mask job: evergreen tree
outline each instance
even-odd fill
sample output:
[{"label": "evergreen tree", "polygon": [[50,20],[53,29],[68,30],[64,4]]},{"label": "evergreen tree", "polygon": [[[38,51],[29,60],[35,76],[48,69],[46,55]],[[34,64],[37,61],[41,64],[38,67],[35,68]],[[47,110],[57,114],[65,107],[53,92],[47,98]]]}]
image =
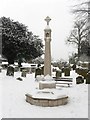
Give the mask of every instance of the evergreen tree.
[{"label": "evergreen tree", "polygon": [[[28,60],[35,59],[37,57],[42,55],[43,53],[42,47],[43,48],[42,40],[38,38],[34,38],[34,37],[33,33],[28,31],[27,26],[24,25],[24,24],[17,22],[14,21],[9,18],[3,17],[1,18],[2,24],[2,53],[7,59],[9,64],[13,64],[15,60],[17,60],[21,63],[23,59]],[[36,41],[38,41],[39,40],[38,44]]]}]

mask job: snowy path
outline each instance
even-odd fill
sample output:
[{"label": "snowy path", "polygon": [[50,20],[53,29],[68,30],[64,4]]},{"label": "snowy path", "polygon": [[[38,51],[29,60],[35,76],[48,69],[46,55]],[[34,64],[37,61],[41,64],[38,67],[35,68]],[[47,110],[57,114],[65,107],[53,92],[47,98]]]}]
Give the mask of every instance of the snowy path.
[{"label": "snowy path", "polygon": [[[31,105],[25,101],[25,94],[35,90],[36,89],[38,85],[34,78],[34,74],[28,74],[28,75],[23,81],[19,81],[15,79],[20,76],[20,72],[16,73],[14,78],[9,76],[5,76],[5,72],[4,69],[2,73],[0,73],[0,91],[2,91],[2,95],[0,93],[0,98],[3,97],[0,100],[0,104],[2,101],[2,107],[1,111],[3,119],[4,118],[88,118],[88,85],[84,84],[76,85],[75,84],[71,87],[65,88],[65,87],[59,90],[61,93],[63,89],[69,97],[69,101],[67,105],[55,107],[43,107]],[[75,81],[75,76],[76,76],[74,72],[73,71],[71,75]]]}]

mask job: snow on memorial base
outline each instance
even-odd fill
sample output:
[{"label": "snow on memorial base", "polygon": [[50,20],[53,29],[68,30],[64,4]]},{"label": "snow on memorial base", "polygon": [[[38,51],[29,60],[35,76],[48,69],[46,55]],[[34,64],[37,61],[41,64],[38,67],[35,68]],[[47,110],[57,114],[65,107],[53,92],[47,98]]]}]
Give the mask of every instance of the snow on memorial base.
[{"label": "snow on memorial base", "polygon": [[34,94],[36,95],[26,94],[26,102],[27,102],[33,105],[47,107],[52,107],[56,106],[63,105],[67,104],[68,100],[68,96],[64,95],[57,96],[53,93],[55,92],[43,91],[39,91]]},{"label": "snow on memorial base", "polygon": [[55,82],[51,76],[50,75],[46,75],[44,78],[44,81],[39,81],[39,90],[38,90],[34,93],[24,95],[26,96],[26,102],[27,102],[33,105],[45,107],[52,107],[56,106],[63,105],[67,104],[68,100],[68,96],[60,92],[59,94],[59,92],[56,88],[56,86]]}]

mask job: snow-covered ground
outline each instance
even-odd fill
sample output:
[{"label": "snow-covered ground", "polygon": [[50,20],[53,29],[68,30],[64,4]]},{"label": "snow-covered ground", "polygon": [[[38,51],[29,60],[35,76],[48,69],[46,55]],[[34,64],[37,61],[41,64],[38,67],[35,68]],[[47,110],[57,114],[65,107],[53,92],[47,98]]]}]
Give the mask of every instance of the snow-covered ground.
[{"label": "snow-covered ground", "polygon": [[75,79],[77,75],[74,71],[71,72],[71,76],[69,77],[73,77],[73,83],[72,87],[58,87],[58,92],[62,92],[61,93],[64,91],[67,96],[68,94],[69,99],[68,104],[56,107],[43,107],[32,105],[26,102],[25,99],[26,99],[25,94],[28,93],[29,93],[38,89],[38,82],[36,82],[34,77],[34,73],[32,74],[27,74],[27,77],[22,79],[24,80],[23,81],[19,81],[15,79],[18,77],[20,77],[21,72],[15,72],[15,76],[14,77],[8,76],[6,76],[6,70],[2,70],[2,71],[0,74],[0,104],[1,102],[0,111],[1,115],[0,116],[2,118],[88,118],[88,85],[86,84],[82,84],[76,85],[75,83]]}]

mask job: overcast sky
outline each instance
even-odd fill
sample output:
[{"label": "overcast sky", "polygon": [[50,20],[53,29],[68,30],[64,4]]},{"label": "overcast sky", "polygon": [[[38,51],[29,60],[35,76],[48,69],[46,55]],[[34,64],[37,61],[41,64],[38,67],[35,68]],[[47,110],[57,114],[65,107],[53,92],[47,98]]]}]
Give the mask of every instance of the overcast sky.
[{"label": "overcast sky", "polygon": [[43,41],[44,43],[44,29],[46,26],[46,22],[43,20],[47,17],[45,16],[49,16],[52,20],[50,22],[50,28],[52,29],[52,33],[51,50],[52,57],[54,60],[63,59],[68,59],[68,56],[72,53],[76,51],[76,49],[75,47],[71,45],[69,46],[65,44],[65,41],[71,30],[73,25],[73,16],[71,13],[71,5],[73,5],[75,1],[71,0],[0,0],[0,17],[5,16],[5,17],[9,17],[15,21],[19,21],[19,22],[24,24],[29,27],[27,28],[31,31],[36,35],[39,35],[40,37]]}]

